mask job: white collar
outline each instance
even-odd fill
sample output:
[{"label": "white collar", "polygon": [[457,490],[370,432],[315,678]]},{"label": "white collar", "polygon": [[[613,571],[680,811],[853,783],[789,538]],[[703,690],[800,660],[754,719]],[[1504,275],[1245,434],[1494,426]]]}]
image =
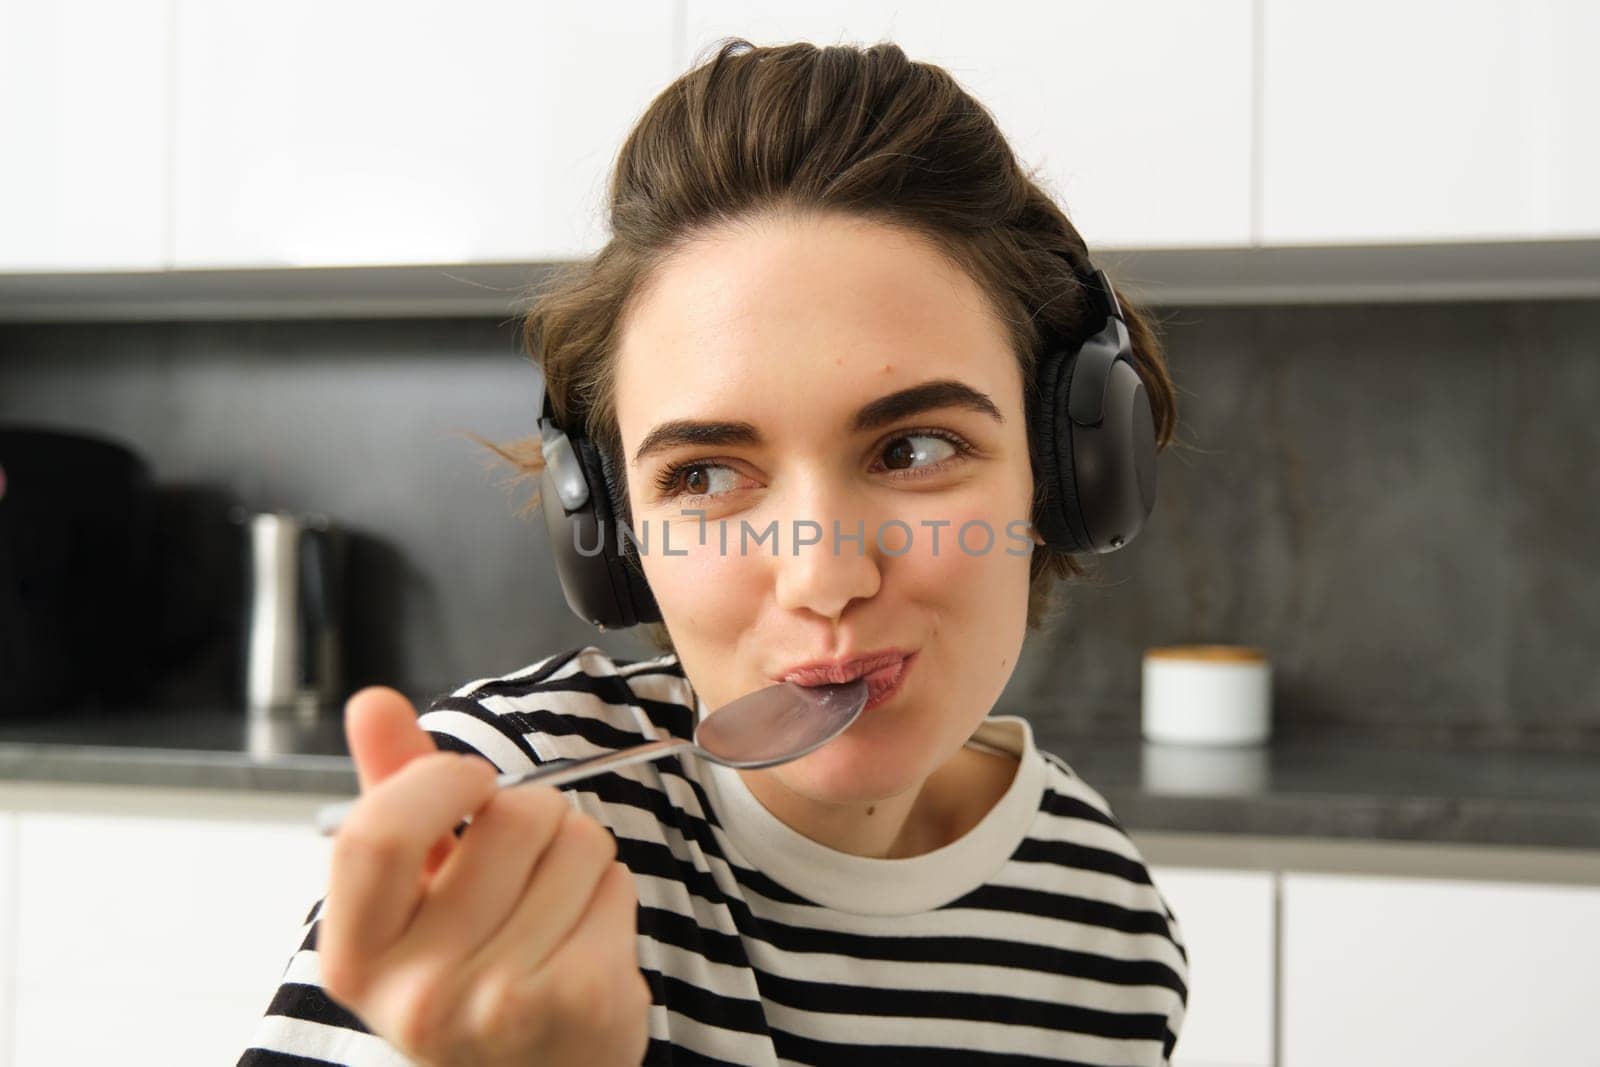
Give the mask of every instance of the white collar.
[{"label": "white collar", "polygon": [[[742,860],[789,889],[818,904],[842,912],[875,915],[907,915],[931,910],[952,902],[988,882],[1026,838],[1039,810],[1048,771],[1035,745],[1029,723],[1019,716],[991,716],[983,721],[967,744],[995,748],[1019,756],[1019,766],[1007,791],[979,823],[960,838],[936,850],[913,857],[891,859],[864,857],[842,852],[809,839],[777,818],[760,803],[736,770],[701,760],[684,761],[710,770],[700,778],[721,825]],[[696,693],[696,723],[708,712]]]}]

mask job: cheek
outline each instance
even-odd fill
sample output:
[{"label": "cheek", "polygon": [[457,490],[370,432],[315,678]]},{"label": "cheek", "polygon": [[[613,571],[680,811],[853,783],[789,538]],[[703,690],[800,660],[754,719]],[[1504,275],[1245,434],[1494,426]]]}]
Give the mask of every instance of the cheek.
[{"label": "cheek", "polygon": [[[989,604],[997,608],[1010,603],[1009,591],[1019,584],[1026,587],[1029,557],[1025,550],[1029,543],[1020,527],[1008,534],[1005,520],[986,509],[972,508],[965,511],[942,510],[937,516],[925,516],[928,522],[939,522],[937,529],[918,520],[909,520],[913,530],[910,549],[885,563],[898,572],[900,582],[926,593],[929,598],[950,602],[959,601]],[[892,526],[884,544],[898,552],[906,545],[905,530]]]},{"label": "cheek", "polygon": [[727,525],[727,552],[722,551],[719,522],[707,520],[703,528],[705,544],[701,544],[702,526],[697,520],[675,520],[663,537],[663,528],[652,520],[649,549],[642,561],[647,579],[664,613],[686,614],[707,622],[748,601],[750,583],[760,580],[760,559],[739,555],[737,523]]}]

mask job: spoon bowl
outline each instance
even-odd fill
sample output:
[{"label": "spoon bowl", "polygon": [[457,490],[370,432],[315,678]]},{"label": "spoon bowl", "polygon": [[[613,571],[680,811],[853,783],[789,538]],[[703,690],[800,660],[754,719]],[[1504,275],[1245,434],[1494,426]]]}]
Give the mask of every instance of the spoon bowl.
[{"label": "spoon bowl", "polygon": [[[709,714],[695,726],[694,739],[668,738],[586,758],[551,762],[529,771],[500,774],[498,789],[535,782],[553,786],[568,783],[621,767],[686,752],[708,761],[735,769],[755,769],[779,765],[801,758],[842,734],[860,715],[868,699],[868,685],[864,677],[847,683],[807,687],[788,682],[771,685],[742,696]],[[356,803],[352,801],[324,807],[317,814],[318,829],[324,836],[335,834]]]},{"label": "spoon bowl", "polygon": [[766,687],[744,696],[707,715],[695,728],[693,754],[734,769],[754,769],[779,765],[804,756],[844,732],[862,712],[869,694],[865,677],[848,683],[808,687],[786,682]]}]

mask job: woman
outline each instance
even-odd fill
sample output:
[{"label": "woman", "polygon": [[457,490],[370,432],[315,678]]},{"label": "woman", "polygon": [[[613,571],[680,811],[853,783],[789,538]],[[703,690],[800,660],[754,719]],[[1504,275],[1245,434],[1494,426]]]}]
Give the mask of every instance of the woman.
[{"label": "woman", "polygon": [[[1037,518],[1043,494],[1034,435],[1041,353],[1078,342],[1110,321],[1080,236],[1020,168],[989,115],[937,67],[910,62],[896,46],[755,48],[735,39],[656,98],[622,148],[611,192],[612,242],[537,300],[526,323],[555,423],[591,440],[610,474],[608,499],[638,540],[627,545],[661,657],[627,662],[587,645],[458,689],[420,717],[391,689],[367,688],[350,700],[346,723],[364,794],[336,841],[329,893],[308,915],[305,941],[242,1063],[436,1063],[1167,1063],[1186,1009],[1187,960],[1178,923],[1104,800],[1056,756],[1037,750],[1025,719],[989,716],[1056,581],[1081,572]],[[844,734],[795,762],[747,772],[671,757],[568,784],[494,791],[494,774],[693,732],[701,715],[786,678],[813,685],[869,672],[869,706]],[[1149,325],[1122,305],[1133,357],[1163,447],[1176,421],[1171,384]],[[502,452],[536,474],[542,459],[515,446]]]}]

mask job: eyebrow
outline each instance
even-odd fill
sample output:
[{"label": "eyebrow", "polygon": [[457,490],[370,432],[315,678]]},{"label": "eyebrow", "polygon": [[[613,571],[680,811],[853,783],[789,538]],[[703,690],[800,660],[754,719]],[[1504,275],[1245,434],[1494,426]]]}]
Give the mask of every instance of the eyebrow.
[{"label": "eyebrow", "polygon": [[[1004,420],[998,408],[988,396],[955,379],[935,379],[878,398],[861,407],[852,418],[851,432],[857,434],[872,430],[908,417],[943,408],[965,409],[986,415],[1003,425]],[[763,443],[762,435],[754,425],[743,421],[710,421],[682,419],[663,423],[650,430],[633,457],[636,464],[652,454],[683,445],[733,445],[756,446]]]}]

